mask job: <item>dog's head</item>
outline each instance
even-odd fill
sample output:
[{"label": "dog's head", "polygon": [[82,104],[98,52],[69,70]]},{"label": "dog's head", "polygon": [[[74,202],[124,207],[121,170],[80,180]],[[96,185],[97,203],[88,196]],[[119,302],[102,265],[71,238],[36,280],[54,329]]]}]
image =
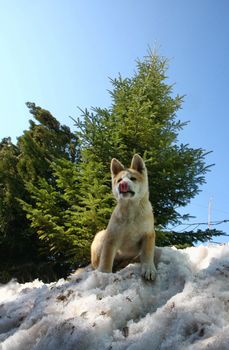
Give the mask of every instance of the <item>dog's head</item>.
[{"label": "dog's head", "polygon": [[144,197],[148,192],[148,183],[147,172],[145,164],[142,158],[136,153],[132,159],[130,168],[126,169],[117,159],[113,158],[111,162],[112,186],[113,194],[117,200],[134,199],[140,199]]}]

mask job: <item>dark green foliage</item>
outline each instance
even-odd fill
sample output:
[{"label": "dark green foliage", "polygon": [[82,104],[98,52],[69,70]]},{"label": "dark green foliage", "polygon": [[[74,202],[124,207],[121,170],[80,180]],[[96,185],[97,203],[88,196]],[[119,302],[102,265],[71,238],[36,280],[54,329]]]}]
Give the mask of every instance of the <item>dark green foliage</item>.
[{"label": "dark green foliage", "polygon": [[35,182],[40,177],[48,178],[51,176],[50,163],[56,159],[62,158],[67,159],[72,162],[76,162],[78,155],[78,141],[76,135],[70,131],[68,127],[59,123],[51,114],[51,113],[37,106],[33,103],[27,103],[30,112],[39,123],[38,125],[33,121],[30,120],[30,127],[22,136],[18,138],[18,146],[21,155],[19,158],[17,167],[20,174],[24,180]]},{"label": "dark green foliage", "polygon": [[184,231],[180,232],[170,231],[163,231],[159,230],[157,231],[157,235],[156,244],[159,246],[175,246],[178,248],[184,248],[192,246],[198,243],[199,242],[204,243],[211,240],[213,236],[219,236],[224,235],[224,232],[220,230],[212,229],[200,230],[200,229],[195,232],[193,231]]},{"label": "dark green foliage", "polygon": [[4,138],[0,144],[0,262],[2,271],[9,271],[12,267],[21,264],[44,262],[48,261],[50,257],[48,250],[44,248],[44,244],[40,241],[36,230],[31,225],[20,203],[21,200],[28,205],[36,205],[29,190],[29,186],[35,186],[39,178],[45,182],[45,178],[49,183],[55,182],[50,166],[53,161],[58,158],[64,158],[71,162],[77,162],[78,152],[78,143],[76,135],[72,133],[68,127],[60,124],[49,112],[37,107],[32,103],[26,103],[38,124],[30,120],[30,127],[18,140],[17,144],[13,145],[10,138]]},{"label": "dark green foliage", "polygon": [[78,223],[78,235],[89,237],[91,241],[96,232],[105,228],[108,222],[112,209],[114,203],[112,193],[111,195],[110,174],[106,174],[103,164],[89,161],[87,162],[80,162],[78,174],[78,187],[79,191],[77,195],[77,201],[74,205],[71,215],[74,222]]},{"label": "dark green foliage", "polygon": [[16,199],[18,197],[29,199],[24,188],[23,180],[20,176],[17,169],[18,158],[20,153],[18,147],[12,144],[10,138],[5,138],[0,144],[0,253],[1,265],[6,262],[6,264],[13,259],[17,260],[19,262],[23,262],[32,257],[36,248],[37,237],[32,235],[30,226],[26,219],[23,211]]},{"label": "dark green foliage", "polygon": [[110,179],[103,178],[102,165],[98,164],[91,168],[91,163],[81,163],[77,165],[66,160],[59,160],[51,165],[53,179],[55,179],[55,183],[51,184],[43,178],[39,180],[38,186],[28,182],[26,186],[31,195],[33,200],[33,204],[29,204],[21,200],[23,208],[27,213],[27,217],[31,222],[39,237],[44,243],[44,248],[47,252],[45,253],[51,254],[55,260],[67,262],[78,265],[89,261],[90,245],[95,233],[105,227],[111,212],[111,195],[109,189]]}]

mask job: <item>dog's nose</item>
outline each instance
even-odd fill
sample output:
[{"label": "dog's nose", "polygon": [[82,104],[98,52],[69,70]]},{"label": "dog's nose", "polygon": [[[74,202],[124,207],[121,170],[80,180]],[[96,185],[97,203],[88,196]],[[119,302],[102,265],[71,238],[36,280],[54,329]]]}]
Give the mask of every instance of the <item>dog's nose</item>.
[{"label": "dog's nose", "polygon": [[121,181],[119,185],[119,189],[120,193],[124,193],[128,192],[129,188],[128,182],[126,181]]}]

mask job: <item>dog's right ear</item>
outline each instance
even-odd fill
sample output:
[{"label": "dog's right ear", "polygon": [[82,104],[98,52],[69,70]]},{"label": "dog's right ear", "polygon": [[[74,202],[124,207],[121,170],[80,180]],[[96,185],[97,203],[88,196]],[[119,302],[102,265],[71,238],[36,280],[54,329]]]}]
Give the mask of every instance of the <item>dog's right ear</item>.
[{"label": "dog's right ear", "polygon": [[125,169],[122,163],[120,162],[115,158],[113,158],[111,162],[111,172],[113,176],[116,176],[119,172],[124,170]]}]

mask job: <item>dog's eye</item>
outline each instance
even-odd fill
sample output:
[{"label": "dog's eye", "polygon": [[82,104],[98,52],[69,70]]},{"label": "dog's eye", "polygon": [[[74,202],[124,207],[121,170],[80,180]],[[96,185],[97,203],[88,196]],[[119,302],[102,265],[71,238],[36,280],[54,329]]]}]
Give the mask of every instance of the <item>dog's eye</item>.
[{"label": "dog's eye", "polygon": [[133,177],[130,177],[131,182],[132,181],[136,181],[137,179],[136,178],[132,176]]},{"label": "dog's eye", "polygon": [[116,181],[119,183],[121,182],[122,178],[120,178]]}]

